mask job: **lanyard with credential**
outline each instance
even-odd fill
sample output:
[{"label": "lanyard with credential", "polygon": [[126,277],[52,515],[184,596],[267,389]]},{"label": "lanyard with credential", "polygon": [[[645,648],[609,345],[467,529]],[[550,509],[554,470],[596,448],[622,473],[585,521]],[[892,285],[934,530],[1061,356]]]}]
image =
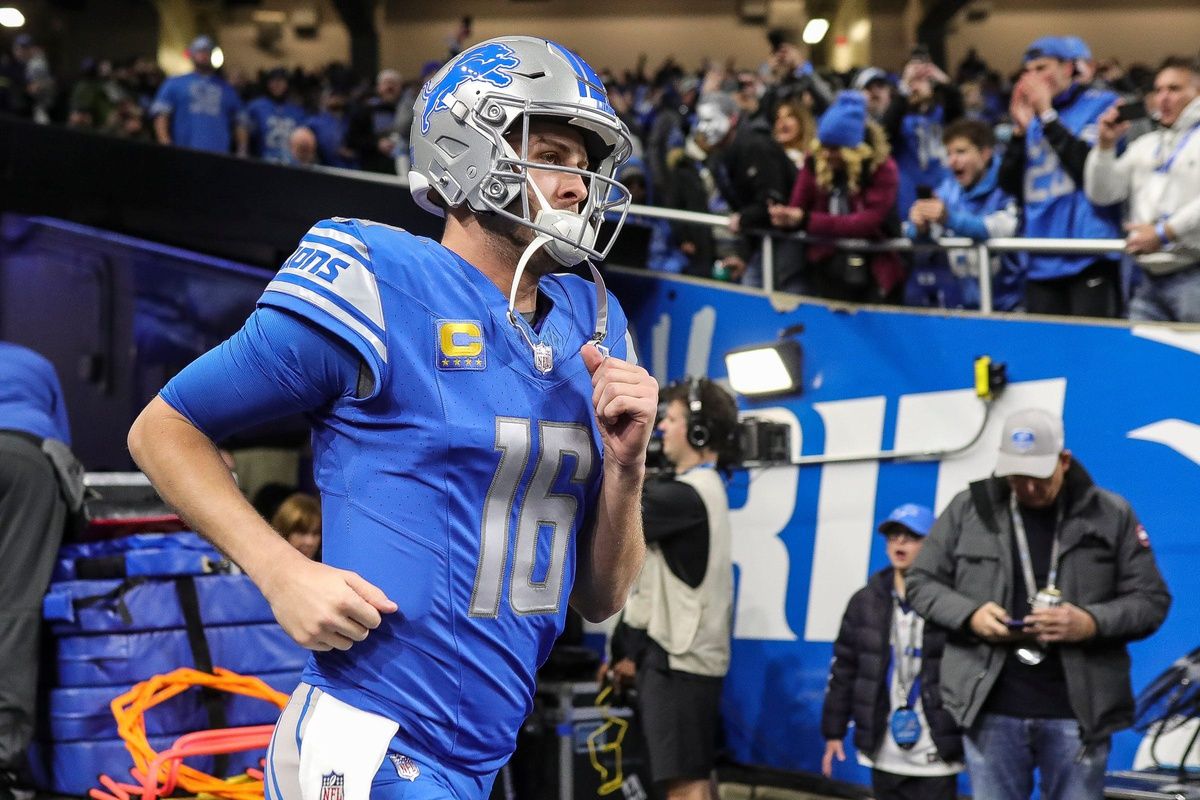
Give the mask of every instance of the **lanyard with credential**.
[{"label": "lanyard with credential", "polygon": [[1190,139],[1200,127],[1200,123],[1196,123],[1190,128],[1180,137],[1172,151],[1165,161],[1159,161],[1159,157],[1162,149],[1162,139],[1156,149],[1155,160],[1159,164],[1155,168],[1155,172],[1162,173],[1168,173],[1177,157],[1187,144]]},{"label": "lanyard with credential", "polygon": [[921,619],[914,616],[908,627],[907,644],[903,646],[901,641],[902,631],[901,618],[904,613],[898,598],[894,597],[891,640],[895,679],[906,698],[904,708],[913,710],[920,690],[920,657]]},{"label": "lanyard with credential", "polygon": [[[1018,505],[1015,493],[1010,493],[1010,512],[1028,598],[1031,606],[1039,589],[1036,585],[1025,527]],[[1057,510],[1046,589],[1055,589],[1060,555],[1060,540],[1059,535],[1063,519],[1063,506],[1061,499],[1057,504]]]}]

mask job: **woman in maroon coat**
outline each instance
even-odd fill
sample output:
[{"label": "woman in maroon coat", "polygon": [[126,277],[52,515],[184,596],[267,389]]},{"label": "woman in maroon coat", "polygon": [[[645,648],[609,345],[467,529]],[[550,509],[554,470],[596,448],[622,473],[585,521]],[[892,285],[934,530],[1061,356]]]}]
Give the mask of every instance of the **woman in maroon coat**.
[{"label": "woman in maroon coat", "polygon": [[[844,90],[819,121],[817,141],[798,176],[788,205],[774,204],[769,208],[773,225],[786,230],[803,229],[811,236],[825,238],[883,239],[895,225],[895,207],[898,185],[898,171],[882,128],[868,120],[862,93]],[[899,296],[905,276],[905,264],[896,252],[861,253],[841,250],[820,242],[809,244],[805,251],[807,278],[816,295],[855,302],[891,302]]]}]

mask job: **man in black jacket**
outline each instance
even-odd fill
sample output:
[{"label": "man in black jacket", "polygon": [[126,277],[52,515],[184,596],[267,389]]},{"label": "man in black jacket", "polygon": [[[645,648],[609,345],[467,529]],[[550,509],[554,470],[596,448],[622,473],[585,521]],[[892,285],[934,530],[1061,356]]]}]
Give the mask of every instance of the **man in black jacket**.
[{"label": "man in black jacket", "polygon": [[826,776],[831,776],[833,759],[844,760],[843,739],[852,720],[855,727],[854,741],[862,763],[872,767],[872,783],[876,800],[953,800],[957,796],[955,775],[961,771],[962,745],[958,726],[942,706],[939,684],[940,663],[946,632],[921,620],[906,601],[905,576],[935,518],[926,506],[906,504],[897,508],[878,528],[887,538],[887,554],[891,565],[877,573],[849,601],[834,648],[834,655],[822,713],[822,732],[827,742],[821,768]]},{"label": "man in black jacket", "polygon": [[747,231],[771,229],[768,203],[785,203],[795,181],[796,169],[784,151],[768,133],[742,118],[742,112],[730,94],[714,92],[703,95],[697,107],[697,122],[694,130],[696,143],[709,155],[708,162],[718,190],[731,209],[729,231],[742,235],[737,254],[726,257],[724,263],[733,280],[761,287],[759,236],[744,235]]},{"label": "man in black jacket", "polygon": [[942,663],[941,688],[946,708],[963,728],[967,766],[975,796],[998,800],[1027,800],[1033,789],[1034,770],[1040,773],[1040,794],[1046,800],[1101,800],[1111,734],[1132,724],[1134,708],[1127,643],[1153,634],[1165,618],[1171,598],[1156,565],[1148,536],[1126,500],[1097,486],[1064,445],[1062,418],[1037,408],[1013,413],[1005,422],[994,477],[977,482],[954,498],[938,519],[908,575],[908,598],[919,614],[951,631]]}]

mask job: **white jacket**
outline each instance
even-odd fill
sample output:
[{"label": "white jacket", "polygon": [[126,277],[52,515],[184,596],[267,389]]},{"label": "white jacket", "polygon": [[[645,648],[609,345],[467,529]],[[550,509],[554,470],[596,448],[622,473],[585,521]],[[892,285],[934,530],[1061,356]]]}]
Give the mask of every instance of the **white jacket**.
[{"label": "white jacket", "polygon": [[[1137,257],[1138,264],[1149,274],[1165,274],[1200,263],[1200,127],[1200,97],[1187,105],[1172,127],[1153,130],[1131,143],[1121,157],[1117,158],[1115,149],[1103,150],[1094,146],[1085,161],[1084,190],[1090,201],[1097,205],[1108,205],[1128,200],[1127,219],[1135,224],[1156,223],[1165,219],[1175,234],[1176,241],[1162,251]],[[1166,171],[1162,169],[1173,153],[1175,157]]]}]

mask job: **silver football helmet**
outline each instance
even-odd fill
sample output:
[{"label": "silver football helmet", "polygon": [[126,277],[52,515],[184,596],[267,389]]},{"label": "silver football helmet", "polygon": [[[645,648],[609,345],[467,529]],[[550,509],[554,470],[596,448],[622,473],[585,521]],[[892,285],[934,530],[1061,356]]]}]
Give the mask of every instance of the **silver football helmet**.
[{"label": "silver football helmet", "polygon": [[[629,191],[613,177],[632,151],[629,131],[610,105],[602,81],[580,57],[559,44],[535,37],[507,36],[489,40],[467,49],[445,65],[426,83],[415,104],[410,140],[411,151],[410,192],[421,207],[442,217],[445,207],[458,207],[465,203],[472,211],[498,214],[533,229],[551,257],[568,267],[587,259],[604,259],[624,220],[630,200]],[[553,117],[582,131],[589,155],[589,169],[530,162],[528,156],[530,118]],[[578,213],[552,209],[527,174],[533,168],[581,175],[589,192]],[[597,244],[597,234],[606,214],[616,222],[616,229],[601,250]],[[540,207],[532,209],[525,186],[530,186]],[[508,209],[519,198],[521,216]],[[430,192],[436,192],[442,204],[435,203]]]}]

